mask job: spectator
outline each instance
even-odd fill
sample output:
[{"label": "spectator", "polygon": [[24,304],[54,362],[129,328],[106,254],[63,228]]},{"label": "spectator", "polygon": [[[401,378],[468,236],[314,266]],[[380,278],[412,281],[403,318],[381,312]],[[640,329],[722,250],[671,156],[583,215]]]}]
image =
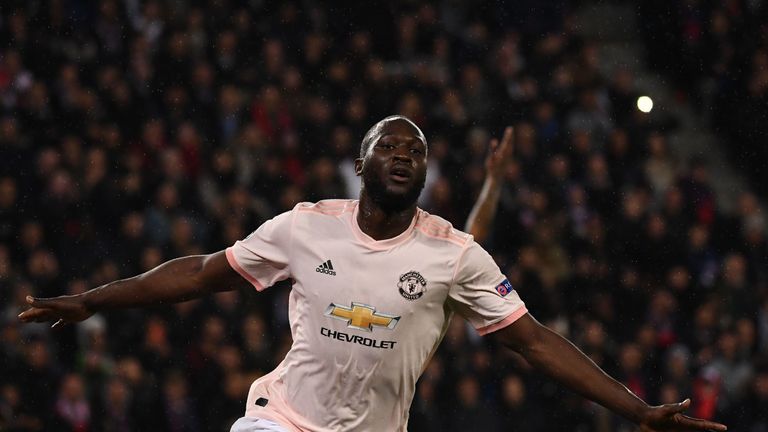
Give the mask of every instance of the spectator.
[{"label": "spectator", "polygon": [[63,377],[58,397],[55,403],[55,421],[58,425],[57,429],[75,432],[86,432],[92,430],[92,422],[90,406],[86,397],[84,384],[82,378],[76,374],[68,374]]}]

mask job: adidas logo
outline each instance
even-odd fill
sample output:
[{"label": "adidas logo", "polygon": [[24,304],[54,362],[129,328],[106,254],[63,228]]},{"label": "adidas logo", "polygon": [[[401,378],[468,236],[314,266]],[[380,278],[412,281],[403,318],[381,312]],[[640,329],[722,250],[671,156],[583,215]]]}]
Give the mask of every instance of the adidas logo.
[{"label": "adidas logo", "polygon": [[332,265],[331,260],[326,260],[328,261],[324,262],[316,268],[316,272],[321,273],[322,273],[329,275],[334,276],[337,274],[334,270]]}]

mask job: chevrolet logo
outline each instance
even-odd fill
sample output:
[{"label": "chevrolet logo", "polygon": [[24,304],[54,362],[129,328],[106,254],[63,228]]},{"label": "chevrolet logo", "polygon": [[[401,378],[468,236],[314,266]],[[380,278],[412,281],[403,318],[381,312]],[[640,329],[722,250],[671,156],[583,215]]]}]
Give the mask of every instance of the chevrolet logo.
[{"label": "chevrolet logo", "polygon": [[370,332],[373,330],[373,326],[384,327],[393,330],[401,317],[383,313],[377,313],[375,307],[360,303],[352,302],[352,308],[331,303],[325,311],[325,315],[329,317],[341,320],[346,322],[348,327]]}]

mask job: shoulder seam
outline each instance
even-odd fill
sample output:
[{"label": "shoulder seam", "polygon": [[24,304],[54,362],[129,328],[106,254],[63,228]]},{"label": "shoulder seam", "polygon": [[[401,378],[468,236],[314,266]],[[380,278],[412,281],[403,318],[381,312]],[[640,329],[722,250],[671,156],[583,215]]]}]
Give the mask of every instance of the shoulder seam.
[{"label": "shoulder seam", "polygon": [[458,257],[454,270],[451,281],[451,285],[449,287],[449,294],[451,290],[452,290],[456,283],[456,277],[458,273],[459,268],[464,256],[468,249],[470,244],[471,236],[470,234],[466,239],[462,246],[461,252]]},{"label": "shoulder seam", "polygon": [[465,242],[469,235],[465,233],[457,232],[449,222],[437,220],[426,220],[417,224],[416,228],[426,235],[431,237],[446,240],[461,246]]},{"label": "shoulder seam", "polygon": [[350,207],[348,202],[341,202],[327,205],[323,203],[322,209],[316,204],[308,206],[303,206],[297,205],[296,209],[300,212],[304,212],[320,214],[330,216],[338,216],[347,212],[351,211]]},{"label": "shoulder seam", "polygon": [[449,233],[447,236],[437,235],[433,232],[429,232],[419,226],[418,231],[426,236],[438,240],[440,240],[452,243],[458,246],[463,246],[465,241],[466,240],[462,238]]}]

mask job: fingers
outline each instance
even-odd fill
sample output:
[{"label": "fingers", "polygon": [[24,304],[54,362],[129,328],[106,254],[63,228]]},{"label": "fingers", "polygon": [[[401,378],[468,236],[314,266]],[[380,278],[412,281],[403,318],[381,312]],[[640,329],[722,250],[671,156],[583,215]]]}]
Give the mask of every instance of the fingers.
[{"label": "fingers", "polygon": [[681,415],[676,415],[676,422],[686,430],[697,431],[726,431],[728,426],[714,422],[700,419],[692,418],[687,416]]},{"label": "fingers", "polygon": [[32,308],[19,314],[18,317],[21,321],[26,323],[33,322],[37,323],[55,321],[51,326],[52,329],[59,329],[70,322],[60,317],[61,315],[50,309],[40,308]]},{"label": "fingers", "polygon": [[67,296],[63,296],[51,298],[37,298],[27,295],[26,300],[29,305],[34,308],[57,310],[64,312],[73,310],[77,307],[75,304],[68,300]]},{"label": "fingers", "polygon": [[489,157],[492,157],[496,159],[503,159],[507,157],[512,151],[514,134],[513,133],[513,127],[510,126],[506,127],[503,135],[501,141],[495,138],[490,141]]},{"label": "fingers", "polygon": [[506,154],[512,151],[514,133],[513,135],[513,127],[509,126],[505,128],[505,130],[501,142],[501,146],[500,150]]},{"label": "fingers", "polygon": [[57,320],[51,326],[52,329],[57,329],[62,327],[68,323],[64,318],[60,318],[59,314],[50,309],[32,308],[19,314],[18,317],[21,321],[26,323],[33,322],[39,323]]},{"label": "fingers", "polygon": [[668,405],[670,408],[671,412],[680,413],[684,412],[686,410],[690,407],[691,401],[691,400],[687,398],[683,401],[679,403],[676,404],[672,404]]},{"label": "fingers", "polygon": [[28,304],[33,307],[39,308],[44,307],[46,307],[46,302],[47,304],[50,300],[51,299],[46,299],[36,298],[28,295],[25,299],[27,303]]},{"label": "fingers", "polygon": [[495,138],[490,141],[490,154],[493,154],[498,150],[499,146],[499,141]]},{"label": "fingers", "polygon": [[31,296],[27,295],[25,299],[28,304],[32,306],[38,306],[40,302],[39,300]]},{"label": "fingers", "polygon": [[690,399],[687,399],[681,402],[673,404],[666,404],[659,407],[665,416],[669,416],[671,417],[681,413],[688,409],[690,406]]},{"label": "fingers", "polygon": [[51,309],[39,308],[31,308],[19,314],[18,317],[22,322],[41,322],[50,321],[59,317]]},{"label": "fingers", "polygon": [[29,309],[19,314],[18,317],[22,322],[42,322],[51,321],[59,318],[60,314],[56,310],[59,305],[54,299],[38,299],[28,295],[25,300],[30,305]]},{"label": "fingers", "polygon": [[77,296],[62,296],[50,298],[35,298],[31,296],[27,296],[26,301],[30,308],[18,315],[19,320],[23,322],[46,322],[51,321],[55,322],[52,327],[57,328],[65,324],[82,321],[93,315],[83,305]]},{"label": "fingers", "polygon": [[685,430],[698,431],[723,431],[728,430],[726,426],[722,424],[697,418],[694,418],[681,414],[691,406],[691,399],[686,399],[683,401],[676,404],[665,405],[663,408],[669,411],[669,412],[673,417],[675,422]]}]

